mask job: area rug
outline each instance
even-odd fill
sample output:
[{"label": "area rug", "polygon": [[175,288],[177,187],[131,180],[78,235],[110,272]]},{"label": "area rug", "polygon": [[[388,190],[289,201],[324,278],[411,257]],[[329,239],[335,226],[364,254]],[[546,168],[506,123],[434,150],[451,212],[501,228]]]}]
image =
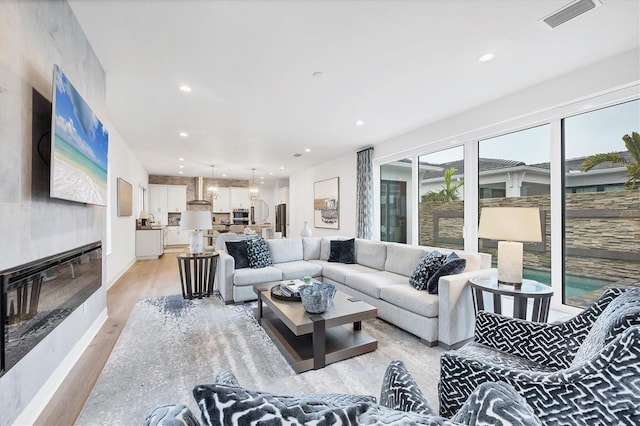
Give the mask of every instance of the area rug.
[{"label": "area rug", "polygon": [[318,393],[349,393],[379,396],[384,371],[391,360],[400,359],[404,362],[433,407],[437,408],[437,386],[441,349],[427,347],[417,338],[380,319],[363,320],[363,330],[378,340],[378,350],[329,365],[322,369],[296,374],[289,365],[251,314],[256,303],[236,306],[225,305],[218,297],[195,300],[184,300],[180,294],[166,297],[140,300],[135,306],[101,374],[77,421],[77,425],[142,425],[147,414],[156,406],[172,403],[184,403],[199,417],[199,410],[191,392],[196,384],[211,383],[218,372],[225,370],[232,372],[244,387],[283,394]]}]

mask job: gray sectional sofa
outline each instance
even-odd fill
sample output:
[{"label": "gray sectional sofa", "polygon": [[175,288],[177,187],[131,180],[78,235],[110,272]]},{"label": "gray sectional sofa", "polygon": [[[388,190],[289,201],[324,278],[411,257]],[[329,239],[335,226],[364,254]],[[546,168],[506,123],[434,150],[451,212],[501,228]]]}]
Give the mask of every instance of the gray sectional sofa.
[{"label": "gray sectional sofa", "polygon": [[293,238],[267,240],[273,264],[263,268],[235,268],[234,258],[221,250],[217,271],[217,286],[225,303],[239,303],[256,299],[252,284],[301,278],[307,274],[321,281],[335,284],[337,288],[376,307],[379,317],[421,338],[428,344],[433,346],[438,344],[446,348],[457,347],[473,337],[474,323],[474,313],[471,292],[467,282],[472,276],[490,275],[496,273],[491,267],[491,255],[483,253],[473,253],[456,250],[456,254],[466,260],[466,268],[461,274],[442,276],[438,282],[438,295],[417,290],[408,282],[421,257],[435,249],[447,255],[453,250],[355,239],[355,264],[329,262],[331,239],[347,239],[343,237],[297,237]]}]

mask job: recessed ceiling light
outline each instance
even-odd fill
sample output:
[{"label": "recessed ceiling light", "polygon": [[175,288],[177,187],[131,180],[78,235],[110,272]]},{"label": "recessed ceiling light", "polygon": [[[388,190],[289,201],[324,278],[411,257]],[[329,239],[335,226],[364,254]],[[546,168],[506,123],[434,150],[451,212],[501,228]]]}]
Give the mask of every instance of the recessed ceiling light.
[{"label": "recessed ceiling light", "polygon": [[180,157],[177,159],[180,161],[184,161],[184,158]]},{"label": "recessed ceiling light", "polygon": [[183,174],[183,171],[181,170],[177,173],[182,174]]},{"label": "recessed ceiling light", "polygon": [[305,148],[305,152],[311,152],[311,149],[307,148]]},{"label": "recessed ceiling light", "polygon": [[319,71],[315,72],[312,75],[314,79],[323,79],[324,77],[324,73]]},{"label": "recessed ceiling light", "polygon": [[185,167],[184,165],[179,165],[179,169],[180,167],[181,169]]},{"label": "recessed ceiling light", "polygon": [[477,60],[480,62],[487,62],[492,60],[495,56],[495,54],[491,53],[486,53],[478,58]]},{"label": "recessed ceiling light", "polygon": [[273,175],[273,172],[270,172],[267,174],[272,175]]},{"label": "recessed ceiling light", "polygon": [[264,176],[260,176],[259,178],[263,180],[265,179]]},{"label": "recessed ceiling light", "polygon": [[281,165],[280,170],[285,170],[285,168],[286,167],[282,166]]},{"label": "recessed ceiling light", "polygon": [[191,87],[185,84],[179,86],[179,90],[183,92],[188,93],[192,92],[192,91]]},{"label": "recessed ceiling light", "polygon": [[184,138],[188,137],[188,133],[184,132],[180,132],[179,135],[180,137]]},{"label": "recessed ceiling light", "polygon": [[223,173],[222,176],[224,177],[228,176],[227,175]]},{"label": "recessed ceiling light", "polygon": [[359,127],[363,126],[365,124],[364,121],[360,120],[359,120],[355,122],[355,125]]}]

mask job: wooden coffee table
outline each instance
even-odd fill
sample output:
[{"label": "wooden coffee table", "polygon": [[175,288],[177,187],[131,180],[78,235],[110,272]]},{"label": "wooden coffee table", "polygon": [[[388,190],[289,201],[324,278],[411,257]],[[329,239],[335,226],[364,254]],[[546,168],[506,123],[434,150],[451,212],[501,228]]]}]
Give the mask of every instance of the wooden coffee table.
[{"label": "wooden coffee table", "polygon": [[377,341],[362,331],[361,320],[377,317],[377,308],[337,290],[332,306],[326,312],[319,314],[310,314],[305,311],[301,302],[285,301],[273,298],[269,290],[280,281],[253,285],[258,298],[258,307],[255,313],[257,319],[280,351],[290,364],[296,373],[322,368],[329,364],[372,351],[377,349]]}]

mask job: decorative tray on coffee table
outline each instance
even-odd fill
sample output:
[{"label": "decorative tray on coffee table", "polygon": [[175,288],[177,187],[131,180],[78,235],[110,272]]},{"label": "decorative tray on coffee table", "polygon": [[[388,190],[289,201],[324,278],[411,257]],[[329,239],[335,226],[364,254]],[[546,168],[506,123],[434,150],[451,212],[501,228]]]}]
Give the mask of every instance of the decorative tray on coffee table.
[{"label": "decorative tray on coffee table", "polygon": [[288,296],[282,292],[281,286],[284,286],[294,284],[301,284],[296,282],[297,280],[292,280],[290,281],[285,281],[279,284],[274,285],[270,290],[271,295],[276,299],[286,301],[301,301],[301,297],[299,293],[295,293],[293,296]]}]

